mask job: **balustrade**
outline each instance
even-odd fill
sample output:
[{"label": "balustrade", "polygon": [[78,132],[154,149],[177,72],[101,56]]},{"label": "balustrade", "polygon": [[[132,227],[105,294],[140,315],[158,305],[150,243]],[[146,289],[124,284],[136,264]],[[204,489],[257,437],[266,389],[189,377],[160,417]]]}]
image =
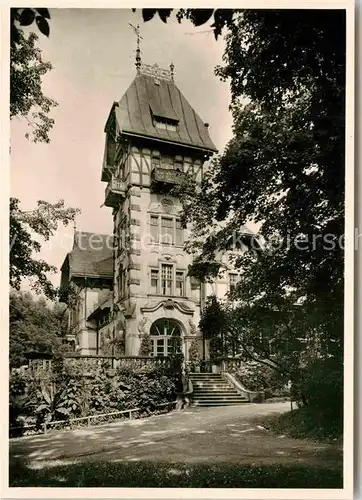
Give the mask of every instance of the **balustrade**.
[{"label": "balustrade", "polygon": [[112,177],[108,183],[105,192],[105,200],[104,205],[110,207],[115,207],[120,203],[121,199],[125,197],[125,183],[112,175]]}]

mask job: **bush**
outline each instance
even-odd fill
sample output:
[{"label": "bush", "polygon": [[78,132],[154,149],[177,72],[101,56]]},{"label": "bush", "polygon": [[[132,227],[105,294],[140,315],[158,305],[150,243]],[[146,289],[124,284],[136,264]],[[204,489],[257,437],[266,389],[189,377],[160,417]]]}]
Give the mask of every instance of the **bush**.
[{"label": "bush", "polygon": [[305,367],[298,382],[293,384],[292,389],[293,398],[297,401],[298,406],[308,408],[308,412],[321,422],[321,426],[334,427],[339,428],[341,434],[343,425],[343,361],[337,358],[327,358],[314,361]]},{"label": "bush", "polygon": [[325,418],[314,408],[306,406],[281,415],[277,417],[269,417],[266,422],[266,425],[273,431],[279,434],[284,434],[294,438],[310,439],[323,441],[339,439],[342,435],[343,430],[336,419]]},{"label": "bush", "polygon": [[[115,370],[111,370],[109,362],[105,361],[89,364],[84,374],[84,365],[79,363],[65,364],[60,360],[53,365],[53,371],[42,374],[41,378],[36,378],[32,372],[28,371],[26,375],[14,374],[10,380],[10,427],[21,427],[21,420],[27,415],[37,419],[38,428],[45,422],[51,422],[57,420],[66,420],[77,417],[125,410],[138,407],[146,409],[148,413],[154,412],[158,404],[174,401],[180,384],[180,361],[182,357],[176,355],[168,367],[156,364],[136,365],[122,365]],[[23,434],[20,428],[18,435]]]},{"label": "bush", "polygon": [[275,370],[259,363],[255,362],[243,362],[241,366],[237,366],[231,368],[231,372],[235,377],[238,380],[248,389],[252,391],[264,391],[266,398],[277,397],[287,397],[291,394],[286,384],[286,380]]},{"label": "bush", "polygon": [[152,342],[151,337],[149,334],[145,334],[142,336],[141,343],[139,352],[139,356],[151,356],[152,350]]}]

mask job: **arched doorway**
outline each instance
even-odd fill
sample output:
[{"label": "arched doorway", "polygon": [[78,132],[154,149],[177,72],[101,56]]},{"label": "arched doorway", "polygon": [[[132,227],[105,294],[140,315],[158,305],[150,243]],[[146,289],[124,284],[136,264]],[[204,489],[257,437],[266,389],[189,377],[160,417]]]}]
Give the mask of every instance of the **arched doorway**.
[{"label": "arched doorway", "polygon": [[162,318],[155,321],[152,325],[150,331],[152,346],[152,350],[151,355],[159,357],[162,356],[167,356],[181,352],[181,329],[178,323],[172,319]]}]

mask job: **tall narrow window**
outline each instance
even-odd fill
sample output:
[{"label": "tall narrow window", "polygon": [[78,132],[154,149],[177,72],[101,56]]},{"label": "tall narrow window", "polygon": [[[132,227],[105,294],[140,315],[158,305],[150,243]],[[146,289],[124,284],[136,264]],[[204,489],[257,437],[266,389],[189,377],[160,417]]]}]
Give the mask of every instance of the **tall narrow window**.
[{"label": "tall narrow window", "polygon": [[158,293],[159,285],[159,271],[157,270],[151,270],[151,292],[152,294],[156,294]]},{"label": "tall narrow window", "polygon": [[162,217],[161,220],[161,242],[162,244],[171,245],[174,243],[173,234],[173,220],[172,218],[168,218]]},{"label": "tall narrow window", "polygon": [[229,273],[229,291],[232,292],[235,290],[238,280],[238,275],[235,273]]},{"label": "tall narrow window", "polygon": [[185,295],[184,292],[184,273],[182,272],[177,271],[176,274],[176,291],[175,289],[176,295],[181,297]]},{"label": "tall narrow window", "polygon": [[150,224],[151,228],[151,242],[154,243],[158,243],[159,241],[159,220],[157,216],[151,216]]},{"label": "tall narrow window", "polygon": [[180,246],[183,245],[183,230],[180,219],[176,219],[176,235],[175,244]]},{"label": "tall narrow window", "polygon": [[173,283],[173,265],[163,264],[161,266],[161,291],[162,295],[172,295]]}]

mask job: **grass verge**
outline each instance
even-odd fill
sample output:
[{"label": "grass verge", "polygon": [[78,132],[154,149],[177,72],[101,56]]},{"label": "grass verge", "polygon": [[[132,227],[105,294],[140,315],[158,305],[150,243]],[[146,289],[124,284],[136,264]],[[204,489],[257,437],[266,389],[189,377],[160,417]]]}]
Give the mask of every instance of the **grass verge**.
[{"label": "grass verge", "polygon": [[293,438],[304,439],[309,439],[326,442],[337,441],[342,438],[342,425],[341,420],[330,415],[324,415],[307,407],[303,407],[277,416],[270,416],[263,419],[263,425],[271,431],[278,434],[283,434]]},{"label": "grass verge", "polygon": [[240,466],[233,464],[222,464],[212,465],[200,464],[194,465],[182,463],[178,464],[145,462],[129,463],[92,461],[83,463],[75,463],[68,465],[62,465],[35,470],[29,468],[23,464],[12,465],[10,473],[10,487],[126,487],[201,488],[343,488],[342,470],[338,469],[300,466]]}]

